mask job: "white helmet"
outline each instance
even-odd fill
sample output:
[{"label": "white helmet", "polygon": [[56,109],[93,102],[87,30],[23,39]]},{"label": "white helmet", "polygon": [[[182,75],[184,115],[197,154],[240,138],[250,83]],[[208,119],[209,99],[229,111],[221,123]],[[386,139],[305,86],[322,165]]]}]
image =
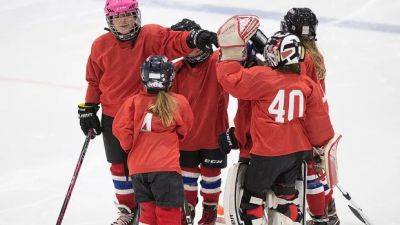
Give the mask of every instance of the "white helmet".
[{"label": "white helmet", "polygon": [[279,31],[269,38],[264,50],[264,56],[269,67],[276,68],[283,66],[292,64],[296,64],[304,60],[305,50],[303,46],[301,45],[300,40],[297,36],[292,34]]}]

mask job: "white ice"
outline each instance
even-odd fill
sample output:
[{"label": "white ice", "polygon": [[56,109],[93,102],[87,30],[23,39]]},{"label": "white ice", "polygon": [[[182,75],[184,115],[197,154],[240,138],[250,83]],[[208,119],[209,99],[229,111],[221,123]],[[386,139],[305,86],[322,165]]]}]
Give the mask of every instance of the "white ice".
[{"label": "white ice", "polygon": [[[85,92],[85,65],[92,41],[104,31],[103,0],[16,0],[10,1],[0,0],[0,178],[0,225],[30,225],[55,224],[63,200],[84,139],[79,127],[77,116],[77,104],[83,101]],[[400,225],[398,210],[399,199],[400,151],[398,144],[400,121],[398,111],[400,107],[400,77],[397,67],[400,62],[400,2],[396,0],[354,0],[314,1],[306,0],[286,1],[256,0],[251,1],[225,0],[214,1],[208,0],[191,1],[183,0],[166,1],[142,0],[143,23],[157,23],[168,26],[185,17],[195,19],[205,28],[215,30],[227,19],[231,8],[272,12],[271,18],[263,17],[262,28],[269,35],[278,29],[280,16],[293,6],[309,6],[322,18],[318,33],[319,44],[323,51],[328,69],[327,88],[332,118],[336,130],[345,136],[340,146],[339,159],[341,185],[349,191],[354,199],[376,225]],[[103,149],[101,138],[96,138],[90,145],[63,223],[67,225],[89,225],[110,224],[116,215],[113,203],[113,188]],[[345,200],[336,192],[339,215],[344,225],[360,224],[347,208]],[[209,11],[195,11],[206,5],[211,6]],[[230,115],[235,115],[234,101],[231,102]],[[230,164],[236,160],[235,152],[231,154]]]}]

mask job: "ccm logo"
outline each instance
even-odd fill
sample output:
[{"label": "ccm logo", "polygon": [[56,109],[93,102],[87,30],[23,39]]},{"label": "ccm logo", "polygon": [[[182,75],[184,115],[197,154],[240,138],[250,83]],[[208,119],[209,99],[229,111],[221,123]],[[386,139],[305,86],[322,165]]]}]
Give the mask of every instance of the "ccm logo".
[{"label": "ccm logo", "polygon": [[215,160],[205,159],[204,161],[205,163],[214,164],[219,164],[223,163],[223,160]]}]

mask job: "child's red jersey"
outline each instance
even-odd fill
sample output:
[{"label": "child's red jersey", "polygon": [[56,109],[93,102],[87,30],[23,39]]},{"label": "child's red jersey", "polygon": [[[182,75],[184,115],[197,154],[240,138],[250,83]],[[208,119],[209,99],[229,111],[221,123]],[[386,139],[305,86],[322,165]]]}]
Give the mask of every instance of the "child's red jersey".
[{"label": "child's red jersey", "polygon": [[134,96],[128,98],[121,107],[115,117],[113,125],[113,133],[119,140],[122,147],[128,154],[128,166],[130,175],[138,173],[142,173],[168,171],[172,171],[181,172],[179,161],[179,141],[183,139],[188,133],[193,122],[193,115],[190,106],[184,96],[169,92],[177,104],[174,113],[174,120],[172,124],[167,127],[164,126],[159,118],[148,111],[149,106],[155,103],[156,95],[142,92]]},{"label": "child's red jersey", "polygon": [[218,82],[216,74],[216,63],[218,60],[218,53],[214,53],[205,61],[193,66],[185,62],[182,62],[176,66],[177,72],[173,88],[174,92],[184,95],[188,100],[194,115],[194,122],[192,128],[185,139],[180,144],[181,150],[192,151],[202,149],[218,149],[218,135],[225,132],[228,127],[228,116],[227,111],[229,95],[223,89]]},{"label": "child's red jersey", "polygon": [[235,97],[245,100],[253,100],[251,112],[252,116],[250,128],[253,141],[252,154],[264,156],[276,156],[285,155],[301,151],[311,150],[313,146],[320,146],[326,143],[334,134],[333,130],[321,91],[320,87],[308,77],[304,74],[285,74],[264,66],[257,66],[247,69],[243,68],[238,61],[225,61],[217,63],[217,74],[219,81],[223,88]]}]

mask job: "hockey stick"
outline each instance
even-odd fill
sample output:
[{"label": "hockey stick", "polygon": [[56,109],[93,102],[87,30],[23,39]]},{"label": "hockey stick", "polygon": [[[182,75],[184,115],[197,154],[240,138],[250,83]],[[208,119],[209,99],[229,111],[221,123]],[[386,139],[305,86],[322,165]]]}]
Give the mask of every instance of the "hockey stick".
[{"label": "hockey stick", "polygon": [[349,193],[345,191],[344,190],[342,187],[337,184],[336,185],[336,186],[340,191],[345,198],[349,201],[350,205],[348,205],[348,206],[354,215],[362,222],[367,225],[372,225],[372,224],[367,218],[363,211],[352,199]]},{"label": "hockey stick", "polygon": [[302,225],[306,225],[306,195],[307,177],[307,165],[306,161],[303,161],[302,164],[302,168],[303,184],[302,188],[303,193],[302,202],[302,213],[303,213],[302,217],[303,217],[302,221]]},{"label": "hockey stick", "polygon": [[90,141],[93,135],[94,135],[94,130],[90,129],[87,135],[83,146],[73,175],[66,195],[60,212],[57,221],[56,225],[61,225],[67,206],[71,197],[72,193],[74,187],[84,158]]}]

